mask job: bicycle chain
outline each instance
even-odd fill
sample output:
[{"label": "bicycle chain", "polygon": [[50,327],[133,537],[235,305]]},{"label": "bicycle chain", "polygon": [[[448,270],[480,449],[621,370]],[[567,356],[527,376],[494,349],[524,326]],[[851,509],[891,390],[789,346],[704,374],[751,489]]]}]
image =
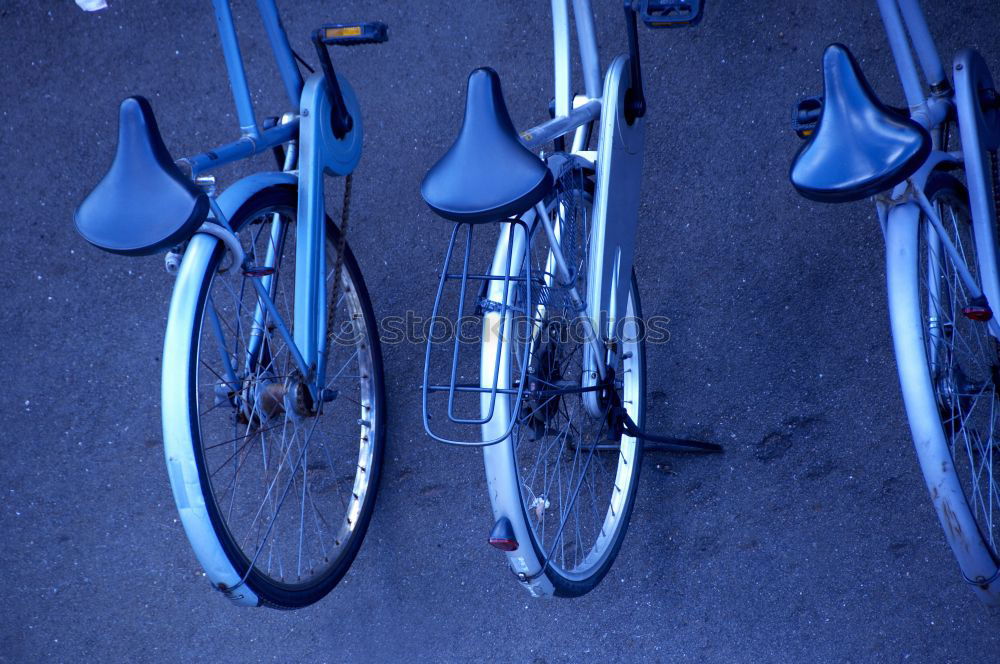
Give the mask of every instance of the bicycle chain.
[{"label": "bicycle chain", "polygon": [[989,151],[991,161],[992,181],[994,204],[994,215],[1000,215],[1000,161],[997,150]]},{"label": "bicycle chain", "polygon": [[345,178],[345,184],[339,234],[336,240],[336,253],[332,294],[327,312],[327,340],[325,352],[328,353],[336,332],[334,327],[336,318],[336,312],[341,286],[341,275],[346,245],[346,237],[348,230],[350,206],[352,191],[352,174],[348,174]]}]

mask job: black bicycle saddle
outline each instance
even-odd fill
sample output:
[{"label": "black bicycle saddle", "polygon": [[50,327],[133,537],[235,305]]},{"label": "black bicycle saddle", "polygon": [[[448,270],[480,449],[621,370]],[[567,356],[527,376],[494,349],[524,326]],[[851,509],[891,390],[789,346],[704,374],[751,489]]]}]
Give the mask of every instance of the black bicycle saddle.
[{"label": "black bicycle saddle", "polygon": [[430,169],[421,186],[421,193],[426,203],[438,214],[453,221],[466,222],[496,221],[526,211],[548,194],[553,186],[552,174],[539,158],[522,144],[505,105],[498,75],[490,67],[473,70],[469,78],[465,116],[459,136],[445,155]]},{"label": "black bicycle saddle", "polygon": [[119,135],[116,154],[107,174],[80,205],[75,214],[76,228],[87,241],[109,252],[130,255],[144,255],[170,248],[190,237],[206,218],[209,207],[207,196],[176,166],[162,140],[150,104],[146,99],[137,96],[125,99],[120,106]]},{"label": "black bicycle saddle", "polygon": [[822,202],[846,202],[859,200],[892,188],[913,174],[925,161],[931,149],[931,140],[927,131],[917,123],[890,110],[880,102],[870,87],[853,56],[845,46],[836,43],[829,45],[823,55],[824,99],[818,126],[813,136],[796,155],[790,170],[791,183],[803,197]]}]

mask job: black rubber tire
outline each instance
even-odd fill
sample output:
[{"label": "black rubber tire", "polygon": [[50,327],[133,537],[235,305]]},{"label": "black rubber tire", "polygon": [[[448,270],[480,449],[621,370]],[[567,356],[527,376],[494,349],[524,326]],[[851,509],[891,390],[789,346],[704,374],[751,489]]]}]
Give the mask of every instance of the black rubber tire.
[{"label": "black rubber tire", "polygon": [[[262,605],[278,609],[297,609],[313,604],[328,594],[341,580],[352,564],[361,546],[371,520],[378,492],[385,444],[386,416],[386,402],[382,359],[378,326],[360,267],[346,242],[344,248],[343,267],[350,276],[361,304],[366,331],[371,344],[373,417],[370,437],[373,448],[371,463],[368,469],[369,487],[365,494],[357,523],[349,540],[338,558],[327,571],[307,586],[293,590],[276,585],[254,568],[247,577],[246,583],[259,597]],[[190,412],[194,449],[202,492],[217,537],[230,562],[241,577],[245,575],[250,562],[230,533],[208,482],[205,460],[201,449],[197,387],[197,364],[205,306],[216,272],[216,268],[224,253],[220,246],[209,262],[207,272],[203,277],[194,320],[192,354],[189,363],[191,393],[187,403],[196,405]],[[273,185],[254,194],[230,217],[230,225],[238,232],[244,224],[260,215],[261,211],[274,207],[297,209],[297,190],[291,185]],[[339,232],[330,218],[326,217],[327,241],[333,244],[339,237]],[[294,260],[289,254],[284,260]]]},{"label": "black rubber tire", "polygon": [[[567,578],[550,565],[545,565],[544,573],[554,588],[554,596],[565,598],[579,597],[593,590],[604,578],[616,559],[627,532],[638,490],[644,447],[643,439],[636,439],[636,454],[631,485],[632,489],[626,499],[621,520],[621,525],[613,541],[609,544],[608,553],[603,563],[595,572],[585,579],[580,581]],[[639,387],[639,419],[635,422],[640,430],[645,427],[646,375],[645,330],[636,274],[633,269],[631,276],[631,296],[634,308],[633,312],[639,326],[638,360],[641,370],[641,379]],[[533,529],[529,524],[528,531],[533,549],[539,561],[545,562],[545,552],[536,537]],[[530,518],[523,500],[520,503],[525,523],[530,524]],[[517,461],[515,454],[515,468]]]},{"label": "black rubber tire", "polygon": [[[938,171],[931,172],[923,191],[930,202],[933,203],[942,196],[956,201],[972,214],[967,187],[957,178],[949,172]],[[969,490],[965,480],[959,470],[964,463],[955,459],[953,450],[952,457],[953,465],[963,491],[966,503],[975,521],[983,548],[989,552],[995,562],[1000,562],[1000,553],[991,547],[987,529],[979,521],[973,501],[969,501]],[[979,266],[973,267],[974,274],[979,275]],[[941,427],[946,431],[945,421]],[[976,257],[978,261],[978,251]]]}]

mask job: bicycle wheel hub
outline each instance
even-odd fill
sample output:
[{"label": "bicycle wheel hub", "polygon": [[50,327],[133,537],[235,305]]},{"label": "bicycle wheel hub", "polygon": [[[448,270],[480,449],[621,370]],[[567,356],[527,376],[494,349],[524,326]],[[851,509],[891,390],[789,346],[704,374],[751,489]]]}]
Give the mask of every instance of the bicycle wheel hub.
[{"label": "bicycle wheel hub", "polygon": [[557,390],[562,378],[562,372],[558,362],[557,351],[554,342],[550,341],[539,355],[537,363],[538,367],[529,380],[529,387],[532,395],[526,402],[532,421],[544,427],[544,423],[550,420],[557,412],[559,407],[561,396]]},{"label": "bicycle wheel hub", "polygon": [[258,408],[268,419],[281,414],[284,410],[284,401],[287,390],[286,385],[272,382],[265,385],[258,391]]},{"label": "bicycle wheel hub", "polygon": [[310,417],[316,415],[315,404],[309,389],[303,381],[292,379],[289,389],[293,397],[292,402],[294,412],[301,417]]},{"label": "bicycle wheel hub", "polygon": [[242,419],[248,421],[252,418],[258,418],[265,421],[280,416],[289,411],[300,417],[311,417],[317,414],[314,401],[307,384],[296,377],[292,377],[282,383],[271,381],[247,381],[244,390],[245,397],[244,402],[250,412],[241,412]]}]

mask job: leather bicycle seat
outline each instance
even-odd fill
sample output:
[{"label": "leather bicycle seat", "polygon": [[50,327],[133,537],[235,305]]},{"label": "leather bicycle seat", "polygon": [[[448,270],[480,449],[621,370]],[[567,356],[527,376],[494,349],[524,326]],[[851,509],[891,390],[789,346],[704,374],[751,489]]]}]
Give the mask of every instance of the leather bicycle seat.
[{"label": "leather bicycle seat", "polygon": [[890,110],[880,102],[870,87],[852,54],[842,44],[831,44],[823,54],[824,100],[818,126],[813,136],[796,155],[790,170],[790,180],[799,193],[809,199],[824,202],[846,202],[859,200],[892,188],[913,174],[925,161],[931,149],[931,140],[927,131],[917,123]]},{"label": "leather bicycle seat", "polygon": [[116,154],[107,174],[80,205],[75,214],[76,228],[87,241],[109,252],[130,255],[144,255],[171,248],[191,236],[205,219],[209,208],[207,196],[176,166],[162,140],[149,101],[139,96],[125,99],[120,106],[119,135]]},{"label": "leather bicycle seat", "polygon": [[552,190],[553,178],[545,163],[522,144],[505,105],[498,75],[490,67],[473,70],[469,78],[465,116],[459,136],[445,155],[430,169],[421,186],[421,193],[426,203],[440,216],[459,222],[480,222],[495,221],[524,212],[546,196]]}]

